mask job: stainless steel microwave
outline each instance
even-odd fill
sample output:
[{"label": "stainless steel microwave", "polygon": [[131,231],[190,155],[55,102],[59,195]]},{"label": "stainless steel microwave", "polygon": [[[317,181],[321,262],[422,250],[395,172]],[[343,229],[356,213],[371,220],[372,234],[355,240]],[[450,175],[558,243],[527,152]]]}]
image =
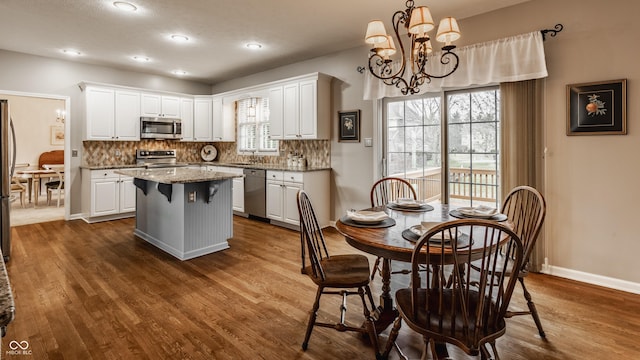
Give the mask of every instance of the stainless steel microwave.
[{"label": "stainless steel microwave", "polygon": [[182,139],[182,124],[181,119],[171,118],[147,117],[140,117],[140,137],[143,139],[169,139],[178,140]]}]

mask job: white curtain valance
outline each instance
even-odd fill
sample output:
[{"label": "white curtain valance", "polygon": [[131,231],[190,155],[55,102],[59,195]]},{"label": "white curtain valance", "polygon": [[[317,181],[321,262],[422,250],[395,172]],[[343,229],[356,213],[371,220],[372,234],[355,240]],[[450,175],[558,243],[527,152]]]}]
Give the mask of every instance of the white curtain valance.
[{"label": "white curtain valance", "polygon": [[[463,47],[453,50],[459,57],[460,61],[458,69],[450,76],[440,79],[433,78],[430,83],[426,83],[420,87],[420,92],[437,92],[445,88],[460,88],[475,85],[483,85],[527,80],[548,77],[546,66],[542,34],[539,30],[529,33]],[[365,71],[364,100],[371,100],[389,97],[403,96],[400,90],[394,86],[387,85],[367,71]],[[441,51],[430,54],[427,66],[428,72],[435,75],[447,73],[452,68],[451,64],[447,65],[440,64]],[[411,65],[407,64],[405,74],[410,73]],[[396,71],[400,63],[395,63],[393,67]]]}]

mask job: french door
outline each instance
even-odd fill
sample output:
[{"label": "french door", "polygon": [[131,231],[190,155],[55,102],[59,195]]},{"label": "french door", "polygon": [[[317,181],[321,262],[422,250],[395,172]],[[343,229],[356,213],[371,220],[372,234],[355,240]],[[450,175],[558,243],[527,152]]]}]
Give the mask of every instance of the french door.
[{"label": "french door", "polygon": [[491,87],[424,95],[420,97],[385,99],[384,104],[384,147],[383,176],[401,177],[412,183],[420,199],[463,206],[473,206],[483,204],[497,207],[499,203],[499,193],[500,96],[498,87]]}]

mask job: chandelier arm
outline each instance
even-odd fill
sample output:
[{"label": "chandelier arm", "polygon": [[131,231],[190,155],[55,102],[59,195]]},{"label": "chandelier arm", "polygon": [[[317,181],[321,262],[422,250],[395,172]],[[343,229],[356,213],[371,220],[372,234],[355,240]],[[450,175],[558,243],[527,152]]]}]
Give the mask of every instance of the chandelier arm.
[{"label": "chandelier arm", "polygon": [[434,75],[426,73],[427,72],[423,73],[425,75],[429,78],[438,78],[438,79],[447,77],[457,70],[457,69],[459,65],[459,56],[450,50],[448,50],[440,56],[440,63],[444,65],[450,64],[451,60],[448,56],[452,56],[455,60],[455,64],[452,70],[442,75]]}]

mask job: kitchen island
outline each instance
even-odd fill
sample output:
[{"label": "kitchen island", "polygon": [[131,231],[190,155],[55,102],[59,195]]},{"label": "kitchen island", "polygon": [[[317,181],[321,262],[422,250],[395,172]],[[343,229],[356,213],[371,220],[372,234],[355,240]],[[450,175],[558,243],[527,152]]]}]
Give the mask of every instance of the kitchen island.
[{"label": "kitchen island", "polygon": [[115,170],[119,174],[133,177],[136,188],[136,223],[134,234],[181,260],[186,260],[229,248],[227,240],[233,236],[232,187],[232,179],[241,175],[181,167],[173,168]]}]

